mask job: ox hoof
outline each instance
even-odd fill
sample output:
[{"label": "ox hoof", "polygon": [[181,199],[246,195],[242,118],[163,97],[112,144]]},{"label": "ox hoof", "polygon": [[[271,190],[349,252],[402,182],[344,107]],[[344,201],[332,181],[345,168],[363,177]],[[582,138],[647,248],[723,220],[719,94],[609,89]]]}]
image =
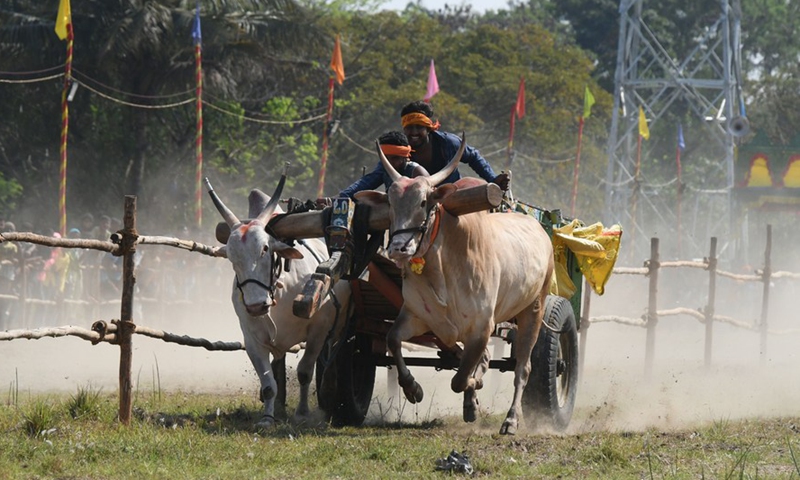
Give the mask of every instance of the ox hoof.
[{"label": "ox hoof", "polygon": [[512,419],[506,418],[506,419],[501,427],[500,432],[501,435],[515,435],[517,431],[518,426],[518,422],[516,419]]},{"label": "ox hoof", "polygon": [[421,402],[423,398],[424,394],[422,387],[415,381],[413,381],[413,384],[409,386],[403,386],[403,390],[405,395],[409,402],[415,404]]},{"label": "ox hoof", "polygon": [[272,428],[275,424],[275,419],[272,415],[264,414],[259,421],[255,423],[254,427],[257,429],[267,429]]}]

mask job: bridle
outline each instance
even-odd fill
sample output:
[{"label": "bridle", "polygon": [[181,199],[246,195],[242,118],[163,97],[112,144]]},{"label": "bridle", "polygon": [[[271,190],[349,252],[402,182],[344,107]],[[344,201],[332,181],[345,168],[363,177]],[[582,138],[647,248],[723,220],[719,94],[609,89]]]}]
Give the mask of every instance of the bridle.
[{"label": "bridle", "polygon": [[235,275],[236,283],[236,288],[239,289],[242,300],[244,301],[245,296],[242,287],[250,283],[256,284],[264,289],[268,292],[270,300],[267,304],[274,305],[275,301],[275,284],[283,271],[283,264],[275,253],[271,255],[272,268],[270,272],[270,284],[267,285],[257,279],[251,278],[246,279],[243,281],[239,281],[238,274]]},{"label": "bridle", "polygon": [[[412,232],[416,233],[420,233],[420,241],[415,252],[412,253],[412,257],[417,254],[423,242],[422,240],[425,236],[432,222],[436,228],[434,228],[434,237],[436,231],[438,228],[438,216],[440,204],[436,203],[435,205],[427,210],[426,217],[422,224],[420,226],[401,229],[394,231],[390,231],[389,242],[391,242],[394,236],[399,234]],[[403,248],[407,247],[410,242],[414,239],[415,235],[413,235],[403,244]],[[433,239],[431,239],[432,244]]]},{"label": "bridle", "polygon": [[[271,301],[267,303],[274,305],[275,301],[275,285],[283,271],[289,269],[288,265],[289,260],[282,261],[274,252],[271,256],[272,268],[270,272],[270,284],[266,285],[258,279],[250,278],[240,282],[237,274],[235,276],[236,282],[235,286],[239,289],[242,299],[244,299],[244,293],[242,287],[250,283],[259,286],[268,292]],[[306,248],[312,255],[318,263],[322,263],[323,259],[302,239],[297,241]],[[285,269],[284,262],[288,264]]]}]

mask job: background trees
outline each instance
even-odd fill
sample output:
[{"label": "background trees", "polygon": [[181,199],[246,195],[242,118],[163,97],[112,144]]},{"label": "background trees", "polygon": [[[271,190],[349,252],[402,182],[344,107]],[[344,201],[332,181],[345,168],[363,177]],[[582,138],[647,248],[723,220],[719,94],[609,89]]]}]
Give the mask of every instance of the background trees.
[{"label": "background trees", "polygon": [[[428,11],[412,3],[402,12],[361,9],[368,3],[271,0],[201,1],[205,76],[204,143],[206,172],[234,206],[244,209],[244,193],[253,187],[269,190],[288,161],[290,178],[287,194],[303,199],[315,197],[333,37],[340,33],[347,77],[344,85],[336,87],[334,117],[340,123],[331,138],[325,195],[334,195],[376,163],[373,141],[383,131],[400,128],[399,111],[404,104],[423,95],[429,62],[435,59],[441,91],[432,102],[445,131],[467,132],[469,143],[480,149],[497,171],[512,168],[514,192],[519,198],[551,208],[568,207],[577,129],[586,84],[598,99],[585,129],[578,211],[580,218],[598,219],[602,210],[602,181],[607,161],[605,152],[617,42],[618,2],[607,0],[534,0],[510,4],[506,10],[477,14],[464,7]],[[143,217],[191,225],[194,182],[194,62],[190,30],[195,2],[186,0],[71,0],[75,27],[75,76],[81,84],[70,111],[68,206],[71,220],[85,211],[117,215],[122,194],[138,193]],[[3,216],[33,218],[56,225],[61,78],[35,83],[0,83],[0,210]],[[743,21],[751,122],[783,138],[795,130],[794,100],[797,74],[794,66],[799,46],[788,35],[797,23],[798,8],[780,0],[759,0],[758,5],[744,4]],[[18,0],[0,12],[0,79],[21,80],[61,73],[65,50],[52,31],[58,0]],[[710,11],[717,15],[718,2],[669,0],[645,12],[668,50],[678,52],[692,43]],[[506,155],[510,115],[521,75],[526,79],[526,116],[517,121],[513,162]],[[183,106],[155,108],[187,101]],[[208,201],[206,215],[215,218]]]}]

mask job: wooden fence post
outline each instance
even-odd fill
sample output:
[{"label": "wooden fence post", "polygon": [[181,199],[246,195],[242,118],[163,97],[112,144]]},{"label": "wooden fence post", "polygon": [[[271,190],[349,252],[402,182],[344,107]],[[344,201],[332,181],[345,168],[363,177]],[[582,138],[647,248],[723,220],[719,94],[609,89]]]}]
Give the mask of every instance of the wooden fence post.
[{"label": "wooden fence post", "polygon": [[580,326],[579,355],[579,379],[583,377],[584,367],[586,355],[587,341],[588,330],[590,326],[590,313],[590,299],[592,294],[592,290],[588,280],[584,279],[584,285],[583,290],[584,294],[583,301],[583,306],[581,310]]},{"label": "wooden fence post", "polygon": [[660,266],[659,255],[659,238],[651,238],[651,255],[649,260],[644,263],[648,270],[649,284],[648,309],[646,316],[646,326],[647,330],[646,339],[645,364],[645,375],[646,379],[650,379],[652,374],[654,354],[655,334],[655,329],[658,322],[657,305],[658,279],[658,271]]},{"label": "wooden fence post", "polygon": [[135,243],[138,236],[136,229],[136,196],[127,195],[125,199],[124,224],[120,241],[121,251],[123,255],[123,278],[120,319],[118,326],[118,338],[120,349],[119,382],[120,393],[119,414],[119,420],[124,425],[130,425],[132,410],[132,382],[131,378],[132,362],[132,337],[135,327],[133,320],[133,299],[135,283],[134,266]]},{"label": "wooden fence post", "polygon": [[21,328],[27,329],[28,325],[28,287],[29,275],[28,270],[29,266],[21,244],[20,245],[18,250],[19,254],[18,260],[21,267],[20,272],[21,277],[20,282],[19,298],[18,303],[22,324]]},{"label": "wooden fence post", "polygon": [[768,223],[767,229],[764,266],[762,274],[763,287],[762,304],[760,323],[760,359],[763,366],[766,360],[768,320],[768,315],[769,295],[771,279],[771,254],[772,232],[772,225]]},{"label": "wooden fence post", "polygon": [[711,240],[709,256],[707,260],[709,275],[708,302],[704,310],[705,334],[705,345],[704,360],[706,369],[710,368],[711,364],[713,336],[713,326],[715,310],[716,282],[717,260],[716,254],[717,244],[717,238],[712,236]]}]

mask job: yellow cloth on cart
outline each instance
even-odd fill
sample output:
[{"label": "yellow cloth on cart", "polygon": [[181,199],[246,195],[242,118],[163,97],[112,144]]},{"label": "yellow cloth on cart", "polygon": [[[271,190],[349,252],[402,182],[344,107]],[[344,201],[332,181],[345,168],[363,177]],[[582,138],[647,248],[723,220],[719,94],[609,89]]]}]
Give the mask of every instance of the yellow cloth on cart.
[{"label": "yellow cloth on cart", "polygon": [[571,223],[559,228],[554,228],[553,241],[558,294],[566,298],[570,298],[576,289],[567,270],[566,259],[566,248],[573,252],[577,260],[579,268],[595,292],[601,296],[604,292],[604,287],[610,276],[618,256],[622,232],[622,228],[618,225],[614,225],[606,230],[600,222],[585,227],[579,220],[575,219]]}]

